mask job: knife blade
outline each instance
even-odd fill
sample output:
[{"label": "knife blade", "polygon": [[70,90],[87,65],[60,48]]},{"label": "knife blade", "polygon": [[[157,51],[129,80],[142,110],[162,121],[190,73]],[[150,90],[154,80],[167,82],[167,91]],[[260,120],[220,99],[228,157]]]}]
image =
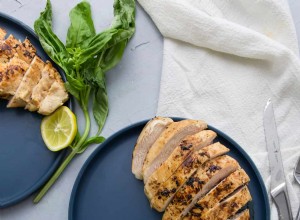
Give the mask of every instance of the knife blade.
[{"label": "knife blade", "polygon": [[274,201],[277,208],[280,220],[293,220],[292,215],[290,202],[287,189],[284,171],[281,155],[280,148],[279,140],[278,136],[273,107],[273,105],[270,98],[266,105],[264,112],[263,122],[264,126],[265,137],[269,160],[271,175],[271,195]]}]

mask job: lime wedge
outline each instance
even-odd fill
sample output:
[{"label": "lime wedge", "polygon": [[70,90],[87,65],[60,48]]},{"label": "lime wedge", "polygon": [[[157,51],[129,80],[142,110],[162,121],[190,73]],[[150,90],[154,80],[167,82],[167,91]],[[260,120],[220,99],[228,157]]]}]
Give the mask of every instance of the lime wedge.
[{"label": "lime wedge", "polygon": [[45,143],[49,150],[54,151],[58,151],[63,149],[67,147],[71,144],[75,137],[77,132],[77,128],[76,117],[74,113],[66,106],[61,106],[63,107],[58,108],[55,112],[48,116],[44,117],[41,123],[41,131],[42,137]]}]

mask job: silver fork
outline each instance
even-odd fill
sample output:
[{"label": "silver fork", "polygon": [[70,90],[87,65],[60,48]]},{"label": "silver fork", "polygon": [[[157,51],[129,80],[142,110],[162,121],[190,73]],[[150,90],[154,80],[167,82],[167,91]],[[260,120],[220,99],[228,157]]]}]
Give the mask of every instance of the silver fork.
[{"label": "silver fork", "polygon": [[[300,183],[300,156],[296,164],[294,171],[294,177],[298,183],[299,185]],[[296,220],[300,220],[300,207],[299,207],[296,218]]]}]

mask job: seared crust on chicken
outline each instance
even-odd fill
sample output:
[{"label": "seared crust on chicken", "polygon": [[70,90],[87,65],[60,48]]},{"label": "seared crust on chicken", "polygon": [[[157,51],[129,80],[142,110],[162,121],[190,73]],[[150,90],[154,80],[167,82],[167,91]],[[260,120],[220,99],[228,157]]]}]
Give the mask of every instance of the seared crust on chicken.
[{"label": "seared crust on chicken", "polygon": [[145,158],[149,150],[156,140],[166,128],[169,124],[173,122],[173,120],[169,118],[159,117],[155,117],[146,124],[139,136],[134,149],[132,157],[132,172],[138,180],[139,179],[143,179],[142,171]]},{"label": "seared crust on chicken", "polygon": [[205,122],[198,120],[181,120],[183,121],[175,122],[171,123],[167,128],[158,138],[149,150],[143,165],[143,170],[144,182],[146,183],[151,174],[165,161],[172,152],[179,142],[188,135],[192,135],[197,133],[207,128],[207,124]]},{"label": "seared crust on chicken", "polygon": [[235,215],[228,220],[250,220],[250,214],[249,209],[247,209]]},{"label": "seared crust on chicken", "polygon": [[30,100],[33,88],[37,85],[41,77],[41,72],[44,66],[44,62],[37,56],[35,56],[29,68],[26,72],[15,94],[9,102],[7,106],[8,107],[12,108],[13,107],[25,107],[26,105]]},{"label": "seared crust on chicken", "polygon": [[36,54],[36,50],[27,37],[23,42],[17,40],[12,34],[5,40],[6,31],[0,28],[0,98],[8,99],[10,100],[7,107],[24,107],[32,111],[37,111],[42,114],[47,115],[51,113],[68,99],[68,94],[65,89],[63,82],[59,74],[48,61],[44,69],[45,64]]},{"label": "seared crust on chicken", "polygon": [[15,93],[25,73],[29,66],[27,63],[19,58],[18,54],[14,54],[16,55],[6,64],[1,66],[0,75],[0,97],[3,98],[7,99],[13,96]]},{"label": "seared crust on chicken", "polygon": [[[150,177],[145,185],[146,196],[147,194],[150,200],[155,193],[156,193],[159,186],[169,179],[176,171],[182,164],[185,160],[193,151],[197,151],[209,145],[213,140],[216,136],[215,132],[209,130],[205,130],[193,135],[189,136],[182,141],[175,149],[169,157]],[[213,148],[210,148],[211,152],[213,151]]]},{"label": "seared crust on chicken", "polygon": [[0,58],[1,64],[6,63],[8,63],[11,58],[17,53],[15,49],[17,44],[18,46],[21,42],[17,40],[12,36],[14,35],[9,35],[9,37],[5,40],[0,41]]},{"label": "seared crust on chicken", "polygon": [[[219,203],[225,198],[239,188],[243,186],[249,182],[250,181],[249,177],[243,169],[239,169],[234,172],[227,177],[223,180],[215,187],[208,193],[198,201],[196,203],[191,209],[187,208],[183,213],[184,219],[199,219],[206,215],[207,212]],[[189,211],[187,214],[188,209]]]},{"label": "seared crust on chicken", "polygon": [[15,54],[18,54],[19,58],[26,62],[26,63],[30,64],[34,57],[36,53],[36,50],[27,38],[25,39],[23,43],[16,39],[13,35],[9,35],[9,36],[6,40],[1,42],[0,45],[0,56],[1,62],[7,63]]},{"label": "seared crust on chicken", "polygon": [[171,177],[166,181],[164,183],[160,184],[159,188],[155,190],[150,184],[149,190],[145,188],[146,195],[150,201],[152,207],[159,211],[164,211],[166,207],[170,202],[173,198],[178,189],[180,189],[182,186],[197,169],[206,162],[216,157],[224,154],[230,150],[219,143],[215,143],[215,144],[205,147],[194,153],[186,159]]},{"label": "seared crust on chicken", "polygon": [[220,220],[227,219],[235,214],[252,199],[249,191],[247,186],[245,186],[235,192],[230,196],[220,203],[215,206],[206,213],[203,217],[204,218],[193,218],[191,219]]},{"label": "seared crust on chicken", "polygon": [[[207,193],[216,185],[223,179],[239,168],[238,162],[232,158],[226,155],[215,158],[207,162],[200,167],[195,174],[193,174],[179,190],[178,190],[173,199],[167,207],[163,216],[163,220],[167,220],[180,219],[183,212],[187,206],[191,203],[195,204],[197,200]],[[160,196],[165,196],[162,191]]]}]

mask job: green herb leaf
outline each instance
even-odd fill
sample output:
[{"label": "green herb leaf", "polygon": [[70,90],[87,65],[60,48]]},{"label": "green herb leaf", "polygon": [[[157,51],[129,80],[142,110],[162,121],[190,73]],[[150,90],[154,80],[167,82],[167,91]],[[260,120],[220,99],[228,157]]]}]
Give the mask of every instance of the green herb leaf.
[{"label": "green herb leaf", "polygon": [[96,92],[95,91],[93,106],[93,114],[96,121],[98,125],[98,133],[96,134],[100,134],[102,130],[106,120],[108,113],[109,110],[108,105],[108,98],[105,86],[104,88],[98,88]]},{"label": "green herb leaf", "polygon": [[101,63],[101,67],[103,70],[105,72],[111,69],[118,64],[122,57],[127,44],[127,42],[125,41],[123,41],[110,48],[105,51],[103,57],[103,62]]},{"label": "green herb leaf", "polygon": [[134,29],[135,27],[135,1],[129,0],[115,0],[114,3],[114,20],[112,23],[111,28],[122,29]]},{"label": "green herb leaf", "polygon": [[67,73],[68,73],[69,69],[68,69],[67,65],[69,58],[69,54],[68,54],[64,45],[54,33],[52,30],[52,9],[51,5],[50,0],[47,0],[47,4],[44,12],[42,12],[39,18],[35,21],[34,26],[35,31],[39,38],[41,44],[44,49],[51,59],[56,63]]},{"label": "green herb leaf", "polygon": [[85,141],[85,142],[77,152],[79,154],[83,153],[86,149],[88,147],[92,144],[99,144],[104,142],[105,140],[105,138],[101,136],[97,136],[89,138]]},{"label": "green herb leaf", "polygon": [[69,48],[86,48],[90,41],[92,37],[94,37],[96,34],[93,21],[92,18],[90,6],[91,5],[87,2],[82,2],[76,5],[76,7],[72,9],[69,15],[71,22],[71,24],[68,30],[66,42],[66,47]]}]

